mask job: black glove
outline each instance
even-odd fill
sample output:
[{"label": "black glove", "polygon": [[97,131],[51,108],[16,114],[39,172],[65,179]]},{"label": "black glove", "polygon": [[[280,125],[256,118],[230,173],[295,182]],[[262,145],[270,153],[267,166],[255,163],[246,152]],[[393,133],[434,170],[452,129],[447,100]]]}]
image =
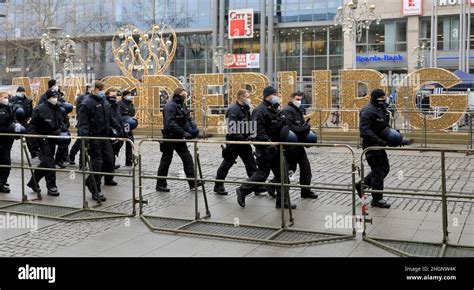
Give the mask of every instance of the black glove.
[{"label": "black glove", "polygon": [[383,147],[387,146],[387,142],[381,139],[380,140],[377,145],[381,147]]},{"label": "black glove", "polygon": [[186,132],[184,132],[183,135],[184,139],[192,139],[192,135],[190,133]]},{"label": "black glove", "polygon": [[308,124],[307,124],[303,126],[303,134],[305,137],[308,133],[309,135],[310,129],[311,131],[311,126]]}]

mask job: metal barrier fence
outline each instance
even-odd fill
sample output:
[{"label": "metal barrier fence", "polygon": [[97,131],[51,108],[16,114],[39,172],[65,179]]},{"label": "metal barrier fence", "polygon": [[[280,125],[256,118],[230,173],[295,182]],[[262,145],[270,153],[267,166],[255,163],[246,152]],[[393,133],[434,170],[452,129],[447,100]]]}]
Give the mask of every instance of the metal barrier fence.
[{"label": "metal barrier fence", "polygon": [[[472,154],[474,150],[463,150],[430,148],[397,148],[375,147],[371,147],[364,150],[361,155],[362,198],[361,212],[363,217],[363,239],[379,247],[403,256],[417,256],[416,252],[428,247],[438,256],[445,256],[445,255],[450,246],[463,250],[470,251],[471,256],[474,252],[474,246],[461,245],[449,242],[448,219],[448,199],[467,200],[474,203],[474,195],[458,193],[450,193],[447,191],[446,162],[446,153],[453,153]],[[435,243],[427,241],[416,241],[405,239],[396,239],[371,236],[367,234],[367,223],[372,223],[372,218],[368,218],[367,207],[365,200],[365,192],[376,193],[381,193],[398,196],[403,196],[427,198],[428,197],[441,200],[441,205],[442,239],[439,243]],[[436,152],[440,153],[440,161],[441,187],[439,192],[433,192],[423,193],[412,190],[403,191],[387,190],[382,190],[384,191],[364,189],[364,157],[367,152],[376,150],[424,152]]]},{"label": "metal barrier fence", "polygon": [[[37,167],[32,166],[31,161],[26,144],[26,139],[60,139],[65,137],[59,136],[24,134],[9,134],[1,133],[0,138],[5,138],[9,137],[20,140],[20,146],[21,156],[20,165],[0,165],[0,168],[20,169],[21,173],[21,201],[9,200],[0,200],[0,212],[5,212],[17,214],[30,215],[52,219],[68,221],[78,221],[111,218],[118,218],[134,216],[136,215],[135,207],[138,202],[135,195],[135,161],[130,174],[92,171],[88,156],[86,142],[90,140],[117,141],[126,142],[130,143],[136,160],[134,144],[130,139],[124,138],[117,138],[74,136],[66,137],[73,140],[77,139],[81,141],[81,151],[82,169],[76,170],[51,168]],[[37,182],[34,177],[33,170],[49,171],[56,172],[63,172],[71,174],[82,174],[82,208],[46,204],[41,202],[42,198],[40,191],[37,192],[37,198],[29,201],[25,190],[25,170],[30,170],[32,175],[32,181],[39,187]],[[86,174],[90,174],[93,179],[95,174],[132,178],[132,184],[131,188],[133,208],[131,214],[94,209],[102,205],[99,199],[96,206],[90,206],[86,197],[87,192],[86,187]],[[94,183],[95,190],[97,190],[95,182]],[[85,169],[88,164],[89,170]]]},{"label": "metal barrier fence", "polygon": [[[148,138],[140,141],[138,148],[139,161],[138,166],[139,194],[140,206],[139,212],[142,219],[151,230],[159,232],[166,232],[220,238],[289,246],[327,241],[354,239],[356,234],[355,222],[352,223],[352,234],[344,234],[314,231],[306,229],[298,229],[290,228],[295,224],[291,208],[289,208],[289,224],[285,217],[285,209],[283,205],[285,188],[291,187],[317,189],[331,191],[346,191],[352,195],[352,217],[355,218],[356,207],[355,202],[355,180],[356,168],[354,151],[350,146],[337,144],[333,145],[309,144],[300,143],[252,142],[193,140],[189,141],[185,140],[159,139]],[[279,227],[247,224],[240,224],[236,226],[232,223],[210,220],[204,220],[212,217],[208,206],[204,182],[220,182],[234,184],[242,184],[276,186],[281,187],[281,223]],[[222,180],[203,178],[200,168],[200,162],[198,148],[199,144],[268,145],[280,146],[280,165],[281,183],[276,183]],[[307,185],[293,185],[285,182],[285,169],[284,146],[306,146],[347,149],[351,156],[351,188]],[[188,219],[181,217],[166,217],[145,215],[143,211],[143,205],[148,203],[143,197],[143,183],[144,179],[158,180],[162,179],[186,181],[194,181],[194,219]],[[184,142],[193,144],[193,150],[195,174],[194,178],[180,178],[165,176],[146,175],[142,168],[143,158],[142,145],[146,142]],[[206,215],[203,220],[199,212],[198,193],[197,183],[202,181],[203,196],[206,207]]]},{"label": "metal barrier fence", "polygon": [[[423,110],[397,109],[392,109],[391,127],[400,130],[411,142],[419,144],[419,147],[425,148],[430,144],[465,144],[467,149],[472,149],[474,137],[473,130],[473,125],[474,111],[444,111],[428,109]],[[341,109],[337,108],[327,109],[320,109],[309,107],[306,111],[307,115],[313,115],[312,129],[316,131],[318,135],[318,143],[329,143],[348,142],[360,146],[359,130],[358,125],[351,125],[340,116],[346,114],[352,114],[355,118],[354,123],[359,124],[359,114],[360,110],[354,109]],[[443,116],[447,117],[456,116],[462,116],[456,124],[452,127],[444,129],[434,129],[430,127],[430,122],[434,119]],[[152,138],[160,138],[162,126],[154,122],[144,125],[148,130],[146,134]],[[142,107],[136,110],[142,113],[152,115],[161,108],[149,107]],[[208,123],[209,122],[205,122],[199,126],[202,128],[204,138],[208,137],[207,132],[214,133]],[[216,117],[216,113],[225,114],[227,107],[223,106],[211,113],[207,113],[206,118],[211,116]],[[417,128],[414,127],[414,119],[418,119]],[[222,122],[223,130],[226,125]],[[156,117],[148,119],[156,120]]]}]

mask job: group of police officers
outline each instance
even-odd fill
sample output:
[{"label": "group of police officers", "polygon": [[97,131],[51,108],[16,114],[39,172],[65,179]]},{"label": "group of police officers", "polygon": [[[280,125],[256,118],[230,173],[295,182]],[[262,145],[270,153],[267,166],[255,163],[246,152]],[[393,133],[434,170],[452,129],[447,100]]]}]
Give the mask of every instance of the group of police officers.
[{"label": "group of police officers", "polygon": [[[133,141],[133,134],[130,125],[130,119],[135,116],[132,93],[111,88],[104,92],[104,84],[97,80],[87,93],[76,98],[78,136],[87,136],[84,149],[78,139],[68,154],[68,144],[62,144],[56,139],[46,139],[27,138],[27,144],[32,157],[38,156],[41,160],[39,167],[50,168],[63,167],[65,160],[74,165],[75,154],[86,148],[90,159],[91,171],[113,173],[119,166],[115,162],[123,143],[104,138],[97,139],[92,137],[125,137]],[[264,88],[262,101],[253,111],[248,90],[238,90],[236,102],[227,109],[226,118],[228,126],[247,123],[246,130],[228,130],[226,141],[283,142],[316,143],[316,135],[311,130],[310,119],[304,120],[305,111],[301,106],[303,94],[298,92],[292,94],[289,103],[280,110],[281,102],[278,92],[273,86]],[[272,171],[271,183],[289,182],[289,176],[300,166],[300,185],[309,186],[312,178],[311,167],[304,147],[285,145],[282,153],[277,145],[255,145],[255,153],[250,144],[229,144],[221,149],[223,160],[217,171],[214,193],[221,195],[228,195],[223,183],[229,171],[239,157],[244,163],[249,182],[265,183]],[[67,114],[71,111],[55,81],[51,79],[48,83],[49,88],[41,98],[38,105],[33,109],[31,100],[26,97],[24,88],[19,87],[16,96],[10,98],[7,93],[0,93],[0,133],[12,133],[12,124],[19,123],[26,128],[28,133],[42,135],[54,135],[69,134],[69,121]],[[193,158],[185,142],[166,141],[166,139],[196,139],[199,131],[186,105],[187,93],[185,89],[177,88],[163,110],[163,140],[159,144],[162,154],[157,174],[156,191],[169,192],[166,177],[175,151],[182,160],[185,176],[190,179],[195,177]],[[390,116],[384,90],[372,90],[370,102],[360,111],[360,134],[363,148],[389,145],[388,134]],[[366,159],[372,171],[364,178],[364,189],[383,190],[384,179],[391,170],[385,150],[374,150],[366,152]],[[276,200],[276,208],[297,208],[290,202],[287,186],[282,195],[280,186],[243,184],[236,189],[237,202],[241,207],[245,207],[246,196],[252,193],[259,194],[266,192]],[[59,196],[54,171],[35,170],[27,186],[36,192],[41,191],[38,182],[45,176],[49,196]],[[107,200],[101,189],[102,174],[88,175],[86,185],[95,200]],[[0,137],[0,165],[11,165],[10,154],[14,138]],[[10,192],[7,181],[10,168],[0,168],[0,192],[6,193]],[[375,207],[389,208],[390,204],[385,201],[381,193],[374,193],[371,205]],[[301,187],[301,199],[315,199],[319,196],[308,187]],[[126,166],[132,165],[133,160],[131,144],[126,144]],[[111,174],[104,177],[104,185],[117,186]],[[363,189],[361,181],[356,184],[357,193],[361,198]],[[188,180],[189,188],[193,189],[203,184]],[[280,165],[281,157],[285,159],[282,177]],[[22,114],[17,114],[18,108],[22,108]]]},{"label": "group of police officers", "polygon": [[[227,128],[226,141],[287,142],[316,143],[316,135],[311,130],[310,120],[304,120],[305,111],[301,106],[303,94],[298,92],[291,95],[289,103],[281,110],[280,98],[276,88],[269,86],[264,89],[262,102],[251,111],[251,101],[247,90],[238,90],[236,102],[227,109],[226,116]],[[282,179],[289,184],[289,176],[299,165],[300,173],[300,185],[309,186],[312,178],[310,162],[303,146],[284,146],[284,151],[281,155],[280,147],[273,145],[255,145],[255,153],[250,144],[229,144],[221,147],[223,160],[217,171],[216,180],[222,180],[215,183],[214,192],[220,195],[228,195],[223,183],[230,169],[239,157],[244,164],[249,182],[265,183],[272,171],[273,175],[272,183],[280,183]],[[360,133],[363,149],[373,146],[387,146],[392,134],[389,123],[390,119],[385,92],[379,88],[371,92],[371,101],[361,110]],[[167,103],[163,111],[164,124],[163,133],[164,139],[189,139],[196,138],[199,132],[186,105],[187,92],[180,88],[175,90],[173,97]],[[186,177],[194,178],[194,166],[192,157],[185,143],[164,140],[160,145],[162,156],[158,171],[159,178],[156,184],[156,191],[169,192],[165,177],[168,173],[174,150],[182,160]],[[384,150],[368,151],[366,155],[371,171],[364,179],[364,189],[383,190],[384,179],[390,170],[388,159]],[[265,192],[276,199],[276,208],[296,208],[296,205],[290,203],[287,186],[282,196],[280,186],[264,186],[253,184],[243,184],[236,189],[237,201],[241,207],[245,207],[245,197],[252,193],[259,194]],[[385,201],[382,193],[374,193],[371,206],[389,209],[390,204]],[[319,196],[307,187],[301,187],[301,199],[315,199]],[[242,131],[235,130],[235,125],[243,122],[250,123],[242,128],[248,128]],[[285,160],[284,176],[281,176],[280,160],[282,155]],[[363,191],[361,180],[355,186],[360,198]],[[194,182],[189,180],[189,188],[194,189]],[[395,132],[397,138],[401,138],[401,134]],[[255,128],[255,133],[248,129]],[[251,121],[257,126],[251,126]],[[230,130],[231,125],[234,129]]]},{"label": "group of police officers", "polygon": [[[111,137],[133,139],[133,130],[137,124],[132,94],[128,91],[121,92],[113,87],[104,92],[104,84],[99,81],[94,82],[90,90],[76,99],[77,122],[77,129],[78,135],[87,137],[84,142],[85,148],[81,147],[81,140],[77,140],[69,152],[70,135],[69,130],[70,125],[68,114],[72,112],[73,108],[72,104],[67,103],[56,80],[48,80],[48,89],[39,99],[37,106],[33,108],[32,100],[28,98],[23,87],[18,88],[15,96],[11,96],[6,92],[0,92],[0,133],[13,134],[17,133],[39,135],[61,136],[65,138],[44,138],[26,137],[26,143],[32,158],[38,157],[40,161],[38,168],[65,168],[64,162],[74,165],[75,156],[79,151],[86,150],[90,158],[91,170],[98,172],[112,173],[119,167],[115,162],[123,142],[112,141]],[[44,177],[46,181],[47,194],[53,196],[60,196],[56,181],[56,171],[36,169],[27,184],[34,192],[41,192],[39,182]],[[11,165],[11,150],[15,137],[11,136],[0,136],[0,165]],[[94,200],[106,201],[106,198],[101,189],[101,175],[94,174],[87,177],[86,184]],[[0,170],[0,193],[9,193],[10,189],[7,181],[11,169],[3,166]],[[132,147],[129,143],[126,147],[126,166],[131,166],[133,161]],[[118,185],[113,179],[113,175],[108,175],[104,180],[104,184],[110,186]],[[117,100],[119,93],[122,98]],[[107,137],[102,139],[92,137]],[[84,166],[81,161],[79,166]]]}]

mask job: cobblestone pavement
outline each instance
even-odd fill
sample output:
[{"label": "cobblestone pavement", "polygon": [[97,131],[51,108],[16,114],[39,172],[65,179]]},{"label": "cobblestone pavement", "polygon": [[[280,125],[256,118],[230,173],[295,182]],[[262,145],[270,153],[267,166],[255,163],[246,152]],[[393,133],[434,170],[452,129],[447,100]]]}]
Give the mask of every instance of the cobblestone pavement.
[{"label": "cobblestone pavement", "polygon": [[[280,247],[249,243],[156,233],[152,233],[138,218],[123,218],[73,222],[54,221],[40,218],[39,230],[32,232],[27,229],[0,229],[0,256],[391,256],[391,254],[362,241],[359,233],[356,239],[348,241],[295,247]],[[294,211],[295,227],[328,232],[351,233],[350,229],[327,229],[326,222],[329,215],[351,215],[352,198],[349,191],[333,190],[334,187],[350,189],[352,181],[351,166],[353,156],[347,149],[326,147],[307,149],[312,168],[314,185],[328,188],[316,190],[320,196],[317,200],[301,200],[298,188],[291,188],[291,198],[299,207]],[[369,213],[374,223],[367,227],[369,235],[429,242],[441,242],[441,203],[438,198],[410,198],[387,195],[388,201],[393,204],[390,210],[369,208]],[[440,194],[441,165],[439,153],[425,152],[399,152],[389,152],[391,171],[386,180],[386,190],[407,190]],[[268,225],[279,226],[282,212],[274,208],[274,200],[267,196],[248,196],[247,206],[244,210],[236,204],[235,189],[238,184],[226,184],[229,196],[218,196],[212,193],[213,184],[207,183],[206,189],[213,220]],[[154,191],[155,180],[145,179],[142,188],[147,203],[144,207],[145,214],[194,219],[194,195],[183,181],[168,181],[171,193],[158,193]],[[451,242],[474,246],[474,218],[472,202],[451,199],[448,205],[450,238]],[[474,156],[446,154],[447,192],[474,195]],[[82,208],[82,173],[58,173],[58,185],[62,195],[56,199],[45,195],[43,203]],[[116,177],[120,187],[103,187],[108,199],[101,208],[110,212],[132,213],[132,184],[130,178]],[[203,177],[213,179],[222,159],[219,144],[204,144],[199,147]],[[144,173],[155,176],[161,154],[157,142],[145,142],[141,148]],[[13,190],[11,194],[0,196],[0,200],[21,200],[21,170],[14,169],[8,182]],[[247,178],[242,162],[239,160],[229,173],[228,180],[243,181]],[[184,175],[179,157],[175,154],[169,176],[179,177]],[[14,164],[18,165],[20,161],[19,146],[15,141],[12,158]],[[117,171],[129,174],[131,167],[124,167],[123,151],[118,161],[123,167]],[[356,166],[360,167],[360,149],[355,149]],[[201,191],[199,191],[199,208],[202,216],[204,211]],[[292,178],[292,183],[298,183],[298,170]],[[25,188],[28,198],[32,199],[36,196]],[[91,206],[95,204],[87,193],[86,197]],[[362,205],[357,199],[357,213]],[[24,175],[29,178],[30,172],[25,170]],[[70,165],[69,169],[78,168]],[[40,185],[45,188],[43,180]],[[474,256],[472,251],[467,254]]]}]

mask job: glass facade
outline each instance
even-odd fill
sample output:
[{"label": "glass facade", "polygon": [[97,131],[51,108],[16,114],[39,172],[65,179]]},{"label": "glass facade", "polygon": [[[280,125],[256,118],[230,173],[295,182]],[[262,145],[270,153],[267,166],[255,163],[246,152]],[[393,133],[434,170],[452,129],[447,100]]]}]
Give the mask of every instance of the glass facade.
[{"label": "glass facade", "polygon": [[324,1],[304,0],[276,0],[276,15],[280,23],[295,22],[320,21],[332,20],[336,14],[338,7],[344,2],[341,0],[328,0]]},{"label": "glass facade", "polygon": [[382,21],[379,25],[375,24],[372,25],[369,30],[364,30],[361,38],[357,43],[357,53],[386,53],[403,52],[407,51],[407,22],[404,20],[398,20],[396,21]]}]

